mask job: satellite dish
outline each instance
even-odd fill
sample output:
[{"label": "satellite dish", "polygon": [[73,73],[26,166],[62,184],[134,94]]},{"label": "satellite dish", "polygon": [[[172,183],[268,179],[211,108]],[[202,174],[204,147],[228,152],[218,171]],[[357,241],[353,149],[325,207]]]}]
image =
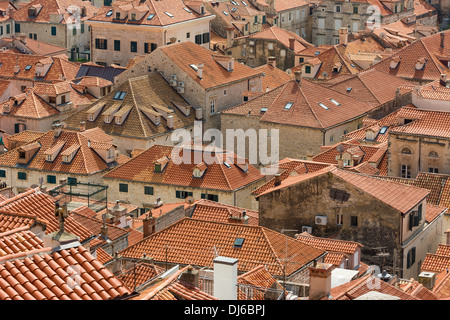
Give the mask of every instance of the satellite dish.
[{"label": "satellite dish", "polygon": [[194,202],[194,198],[191,196],[189,196],[185,198],[186,203],[191,204],[195,203]]},{"label": "satellite dish", "polygon": [[341,144],[339,144],[336,148],[336,149],[340,154],[344,152],[344,150],[345,150],[343,145]]}]

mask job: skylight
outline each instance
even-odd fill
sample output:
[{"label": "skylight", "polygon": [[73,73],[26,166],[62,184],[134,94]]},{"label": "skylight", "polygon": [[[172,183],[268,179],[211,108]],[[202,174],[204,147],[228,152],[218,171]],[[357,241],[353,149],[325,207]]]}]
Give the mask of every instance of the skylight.
[{"label": "skylight", "polygon": [[284,107],[284,109],[290,109],[293,105],[293,103],[292,102],[288,102]]},{"label": "skylight", "polygon": [[233,0],[229,1],[234,5],[239,5]]},{"label": "skylight", "polygon": [[26,71],[27,69],[27,71],[31,69],[32,66],[31,65],[27,65],[25,68]]},{"label": "skylight", "polygon": [[379,134],[385,134],[388,128],[388,126],[383,126],[380,130]]},{"label": "skylight", "polygon": [[319,105],[320,106],[326,110],[330,109],[322,103],[318,103]]},{"label": "skylight", "polygon": [[124,91],[117,91],[119,92],[115,92],[117,93],[115,94],[113,99],[116,100],[123,100],[126,94],[126,92]]},{"label": "skylight", "polygon": [[186,7],[184,7],[184,10],[189,13],[192,13],[192,11]]},{"label": "skylight", "polygon": [[265,112],[269,109],[266,107],[264,107],[260,109],[260,112]]},{"label": "skylight", "polygon": [[315,54],[316,55],[320,54],[320,51],[316,51]]},{"label": "skylight", "polygon": [[247,3],[245,1],[241,1],[244,6],[247,6]]},{"label": "skylight", "polygon": [[174,17],[171,13],[167,12],[165,12],[165,14],[172,18]]},{"label": "skylight", "polygon": [[113,13],[113,10],[109,10],[106,14],[106,17],[110,17]]},{"label": "skylight", "polygon": [[328,99],[335,104],[337,106],[339,106],[341,104],[332,98]]},{"label": "skylight", "polygon": [[154,14],[150,14],[147,18],[147,20],[151,20],[155,15]]},{"label": "skylight", "polygon": [[243,238],[236,238],[234,242],[233,246],[238,248],[242,247],[245,239]]},{"label": "skylight", "polygon": [[190,66],[193,70],[198,71],[198,69],[196,65],[192,64],[190,64]]},{"label": "skylight", "polygon": [[233,12],[234,12],[238,9],[235,7],[234,7],[230,10]]},{"label": "skylight", "polygon": [[352,87],[348,87],[346,90],[349,94],[350,91],[351,93]]},{"label": "skylight", "polygon": [[231,168],[231,165],[225,161],[223,163],[227,168]]},{"label": "skylight", "polygon": [[225,11],[223,11],[223,14],[227,16],[228,16],[228,13]]}]

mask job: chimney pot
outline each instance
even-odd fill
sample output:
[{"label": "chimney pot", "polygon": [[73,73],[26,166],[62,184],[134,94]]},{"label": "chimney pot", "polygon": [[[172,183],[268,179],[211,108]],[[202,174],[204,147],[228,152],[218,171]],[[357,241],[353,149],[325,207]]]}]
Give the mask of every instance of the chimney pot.
[{"label": "chimney pot", "polygon": [[295,46],[295,39],[294,37],[290,37],[289,40],[289,49],[294,50]]},{"label": "chimney pot", "polygon": [[150,216],[146,216],[144,220],[143,221],[143,237],[145,238],[149,236],[154,233],[155,233],[156,224],[156,220],[154,217]]},{"label": "chimney pot", "polygon": [[274,186],[279,186],[281,183],[281,175],[278,173],[276,173],[274,179],[275,179],[274,182]]},{"label": "chimney pot", "polygon": [[441,32],[440,35],[440,47],[445,48],[445,32]]},{"label": "chimney pot", "polygon": [[269,65],[275,68],[276,66],[276,58],[272,56],[268,57],[268,65]]},{"label": "chimney pot", "polygon": [[309,270],[310,281],[309,292],[309,300],[319,300],[330,295],[331,291],[331,272],[334,268],[333,264],[323,263],[317,263],[316,267],[310,267]]},{"label": "chimney pot", "polygon": [[346,28],[340,28],[339,31],[339,43],[342,44],[347,45],[348,41],[348,29]]},{"label": "chimney pot", "polygon": [[301,83],[301,78],[302,72],[298,70],[294,72],[295,77],[295,81],[299,84]]},{"label": "chimney pot", "polygon": [[202,79],[203,77],[202,70],[203,72],[203,64],[201,64],[197,65],[198,72],[197,70],[197,72],[198,78]]}]

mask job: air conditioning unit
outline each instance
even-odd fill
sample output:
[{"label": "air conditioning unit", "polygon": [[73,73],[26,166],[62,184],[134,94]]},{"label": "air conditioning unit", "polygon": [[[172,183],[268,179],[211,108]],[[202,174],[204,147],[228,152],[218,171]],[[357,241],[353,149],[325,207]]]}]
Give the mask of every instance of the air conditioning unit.
[{"label": "air conditioning unit", "polygon": [[180,93],[184,93],[184,87],[177,87],[177,92]]},{"label": "air conditioning unit", "polygon": [[184,87],[183,88],[185,87],[185,83],[181,81],[178,83],[179,88],[180,87]]},{"label": "air conditioning unit", "polygon": [[302,226],[302,233],[305,232],[306,232],[310,234],[312,234],[312,227],[308,226]]},{"label": "air conditioning unit", "polygon": [[173,87],[177,86],[177,80],[172,80],[171,78],[170,82],[170,86],[174,86]]},{"label": "air conditioning unit", "polygon": [[325,216],[316,216],[315,219],[315,224],[320,225],[326,225],[327,223],[327,217]]}]

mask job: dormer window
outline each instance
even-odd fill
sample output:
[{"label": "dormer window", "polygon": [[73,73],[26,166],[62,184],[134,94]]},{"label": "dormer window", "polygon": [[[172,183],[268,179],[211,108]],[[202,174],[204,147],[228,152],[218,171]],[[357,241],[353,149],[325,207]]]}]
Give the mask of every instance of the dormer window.
[{"label": "dormer window", "polygon": [[366,131],[366,140],[368,140],[373,141],[375,136],[375,132],[372,130],[370,129]]},{"label": "dormer window", "polygon": [[134,21],[136,20],[136,13],[132,13],[131,16],[131,20]]},{"label": "dormer window", "polygon": [[161,173],[163,172],[166,166],[169,161],[169,160],[166,156],[155,161],[154,166],[154,172]]},{"label": "dormer window", "polygon": [[116,16],[115,14],[116,19],[118,19],[119,20],[121,16],[120,12],[116,12]]},{"label": "dormer window", "polygon": [[207,168],[206,164],[203,162],[201,163],[196,165],[193,171],[193,177],[198,178],[202,178]]},{"label": "dormer window", "polygon": [[421,58],[417,60],[415,67],[416,71],[417,69],[418,71],[423,70],[424,66],[425,66],[426,60],[425,58]]}]

